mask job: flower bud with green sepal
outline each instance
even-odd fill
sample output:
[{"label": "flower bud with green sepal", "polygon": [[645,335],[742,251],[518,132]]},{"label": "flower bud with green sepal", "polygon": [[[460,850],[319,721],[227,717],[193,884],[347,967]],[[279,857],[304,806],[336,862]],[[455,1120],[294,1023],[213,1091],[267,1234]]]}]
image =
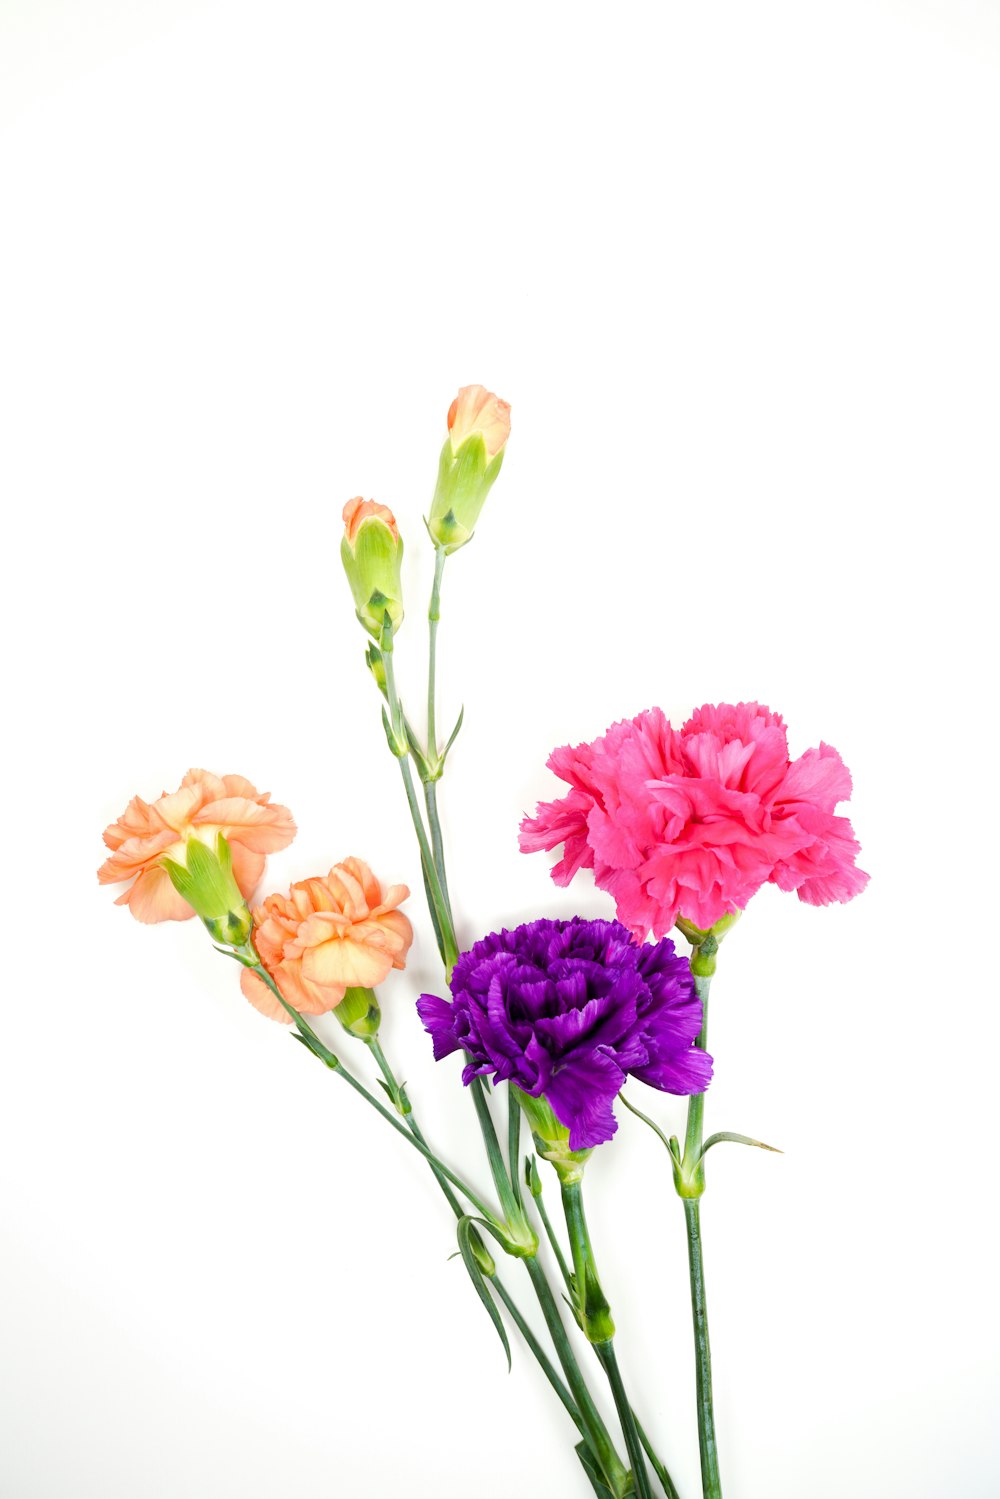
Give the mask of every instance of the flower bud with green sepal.
[{"label": "flower bud with green sepal", "polygon": [[229,947],[241,947],[249,940],[253,927],[251,914],[232,872],[232,853],[226,838],[219,832],[212,848],[195,836],[188,838],[185,845],[185,861],[183,865],[165,857],[162,862],[176,890],[201,919],[214,941]]},{"label": "flower bud with green sepal", "polygon": [[354,600],[359,621],[368,632],[377,639],[381,637],[387,614],[396,630],[403,621],[402,587],[400,572],[404,546],[394,516],[388,508],[358,497],[348,502],[343,511],[345,530],[341,545],[341,558]]},{"label": "flower bud with green sepal", "polygon": [[345,991],[343,999],[334,1007],[333,1013],[344,1029],[354,1037],[363,1041],[369,1041],[378,1035],[381,1017],[380,1009],[376,996],[370,988],[348,987]]},{"label": "flower bud with green sepal", "polygon": [[510,428],[509,405],[479,385],[461,389],[448,413],[449,434],[441,453],[437,483],[427,524],[434,543],[449,554],[464,546],[471,538],[489,491],[499,473]]}]

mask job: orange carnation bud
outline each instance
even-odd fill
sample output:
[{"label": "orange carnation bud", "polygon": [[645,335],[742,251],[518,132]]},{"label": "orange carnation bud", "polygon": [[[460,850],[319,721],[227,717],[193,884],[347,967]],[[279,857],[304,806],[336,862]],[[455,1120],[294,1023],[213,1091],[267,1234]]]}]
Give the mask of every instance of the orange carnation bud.
[{"label": "orange carnation bud", "polygon": [[510,431],[510,405],[480,385],[462,387],[448,412],[448,437],[441,454],[437,484],[428,523],[434,542],[450,554],[470,540],[487,495],[499,472]]},{"label": "orange carnation bud", "polygon": [[387,612],[395,630],[403,620],[402,590],[400,574],[403,546],[394,515],[387,507],[357,497],[346,504],[343,511],[345,531],[341,546],[341,557],[355,603],[358,619],[369,633],[376,637],[380,637]]}]

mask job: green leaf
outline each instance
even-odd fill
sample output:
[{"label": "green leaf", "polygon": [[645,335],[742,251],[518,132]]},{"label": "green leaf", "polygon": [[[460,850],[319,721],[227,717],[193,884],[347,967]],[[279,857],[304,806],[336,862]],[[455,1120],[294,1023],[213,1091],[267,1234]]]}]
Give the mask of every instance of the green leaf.
[{"label": "green leaf", "polygon": [[461,729],[464,719],[464,706],[463,704],[454,728],[442,752],[440,757],[443,762],[454,743]]},{"label": "green leaf", "polygon": [[477,1225],[494,1232],[485,1220],[466,1215],[458,1221],[457,1230],[459,1249],[464,1263],[479,1297],[487,1311],[504,1348],[510,1372],[512,1365],[510,1344],[499,1312],[491,1294],[472,1243],[472,1235]]},{"label": "green leaf", "polygon": [[615,1499],[614,1495],[604,1482],[603,1478],[591,1452],[585,1441],[582,1441],[576,1445],[575,1450],[584,1469],[595,1493],[602,1499]]},{"label": "green leaf", "polygon": [[712,1146],[724,1142],[738,1143],[776,1153],[783,1153],[779,1148],[771,1146],[759,1140],[739,1134],[730,1132],[717,1132],[711,1136],[704,1143],[699,1160],[699,1164]]}]

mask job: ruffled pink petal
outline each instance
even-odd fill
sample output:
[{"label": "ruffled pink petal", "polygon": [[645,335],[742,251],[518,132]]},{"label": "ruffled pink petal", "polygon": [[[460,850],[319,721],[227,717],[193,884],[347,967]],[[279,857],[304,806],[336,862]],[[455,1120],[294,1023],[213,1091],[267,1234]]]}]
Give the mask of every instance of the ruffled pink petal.
[{"label": "ruffled pink petal", "polygon": [[775,802],[780,806],[800,802],[805,802],[826,813],[833,813],[838,803],[849,799],[852,791],[851,776],[839,753],[829,745],[821,743],[818,749],[809,749],[790,765],[775,795]]}]

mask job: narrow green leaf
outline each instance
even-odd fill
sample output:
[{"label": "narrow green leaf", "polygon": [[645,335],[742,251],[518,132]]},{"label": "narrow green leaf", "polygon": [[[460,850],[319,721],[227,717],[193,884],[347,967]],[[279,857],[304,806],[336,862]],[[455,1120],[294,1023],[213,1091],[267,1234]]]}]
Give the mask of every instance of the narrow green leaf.
[{"label": "narrow green leaf", "polygon": [[601,1499],[616,1499],[612,1492],[603,1481],[600,1471],[586,1442],[582,1441],[575,1446],[575,1450],[584,1469],[595,1493]]},{"label": "narrow green leaf", "polygon": [[699,1160],[699,1164],[712,1146],[724,1142],[739,1143],[774,1153],[784,1153],[779,1148],[771,1146],[759,1140],[736,1133],[728,1132],[717,1132],[711,1136],[704,1143]]},{"label": "narrow green leaf", "polygon": [[463,1261],[479,1297],[487,1311],[504,1348],[510,1372],[512,1365],[510,1345],[502,1319],[492,1297],[472,1244],[472,1234],[477,1223],[489,1230],[489,1225],[483,1220],[467,1215],[458,1221],[457,1230],[459,1249]]},{"label": "narrow green leaf", "polygon": [[454,728],[441,754],[441,760],[444,760],[454,743],[461,729],[464,719],[464,706],[463,704]]}]

